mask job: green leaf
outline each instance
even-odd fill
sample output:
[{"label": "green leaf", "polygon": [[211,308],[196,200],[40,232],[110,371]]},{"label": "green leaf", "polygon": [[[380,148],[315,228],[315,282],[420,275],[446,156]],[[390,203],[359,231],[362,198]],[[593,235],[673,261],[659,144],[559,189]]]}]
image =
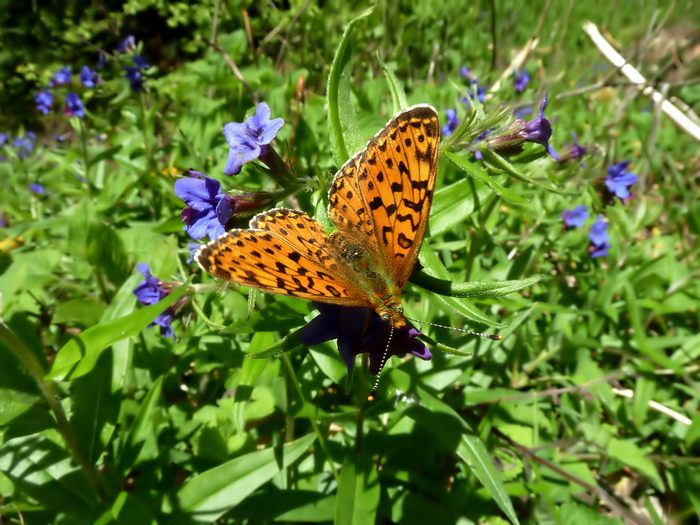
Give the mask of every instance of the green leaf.
[{"label": "green leaf", "polygon": [[61,381],[82,376],[90,371],[95,365],[100,354],[111,345],[118,341],[136,335],[143,330],[159,315],[184,295],[190,283],[187,281],[158,303],[138,310],[124,317],[96,325],[87,329],[64,345],[59,351],[47,378]]},{"label": "green leaf", "polygon": [[336,500],[335,525],[358,525],[368,523],[375,523],[380,494],[380,487],[376,470],[371,462],[363,461],[363,467],[358,471],[356,463],[357,457],[353,455],[346,458],[342,468]]},{"label": "green leaf", "polygon": [[449,448],[453,446],[454,436],[447,430],[452,426],[458,429],[459,439],[457,446],[457,454],[467,465],[489,493],[496,503],[512,523],[519,524],[517,516],[503,484],[500,474],[496,469],[490,456],[485,446],[464,420],[449,406],[419,386],[416,391],[420,399],[420,404],[412,407],[407,411],[407,415],[424,424],[425,428],[433,432],[436,438]]},{"label": "green leaf", "polygon": [[393,110],[395,114],[402,110],[407,108],[408,104],[405,92],[394,72],[386,63],[382,61],[378,51],[377,54],[377,59],[386,78],[389,88],[391,94]]},{"label": "green leaf", "polygon": [[350,157],[350,151],[354,152],[359,150],[362,146],[357,119],[352,103],[351,90],[350,66],[352,53],[351,49],[350,38],[355,25],[371,14],[374,8],[371,7],[350,22],[346,27],[332,62],[327,84],[328,123],[333,157],[337,166],[343,165]]},{"label": "green leaf", "polygon": [[649,453],[631,441],[612,438],[608,444],[607,451],[609,456],[615,459],[625,465],[631,467],[651,481],[654,486],[659,490],[663,490],[664,485],[659,475],[656,467],[654,463],[649,457]]},{"label": "green leaf", "polygon": [[503,296],[528,287],[542,280],[546,277],[544,274],[538,274],[522,280],[487,281],[457,282],[433,277],[424,272],[420,271],[414,273],[411,277],[411,282],[428,290],[442,295],[446,295],[454,297],[481,297],[485,296],[496,297]]},{"label": "green leaf", "polygon": [[171,523],[176,524],[197,521],[211,523],[242,501],[284,468],[288,467],[306,452],[315,439],[315,434],[309,434],[297,440],[285,444],[282,448],[282,456],[279,462],[275,449],[271,448],[246,454],[197,475],[184,483],[177,493],[177,508],[180,512]]},{"label": "green leaf", "polygon": [[450,151],[444,151],[443,154],[459,169],[471,177],[484,183],[504,199],[517,204],[526,204],[528,201],[513,191],[503,186],[497,182],[494,177],[489,175],[480,165],[468,161],[462,157]]}]

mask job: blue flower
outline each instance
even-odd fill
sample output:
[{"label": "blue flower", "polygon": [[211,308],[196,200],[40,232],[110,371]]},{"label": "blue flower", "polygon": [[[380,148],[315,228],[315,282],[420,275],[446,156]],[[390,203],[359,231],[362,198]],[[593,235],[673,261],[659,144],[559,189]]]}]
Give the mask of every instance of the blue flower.
[{"label": "blue flower", "polygon": [[482,103],[484,103],[486,99],[486,87],[479,84],[477,79],[473,78],[471,81],[471,87],[472,91],[467,90],[467,96],[460,97],[460,101],[465,104],[467,108],[471,107],[471,103],[475,96]]},{"label": "blue flower", "polygon": [[[321,313],[301,330],[300,338],[303,344],[310,346],[337,338],[339,352],[350,372],[353,368],[356,356],[362,353],[369,353],[370,371],[373,375],[377,375],[390,356],[403,356],[409,353],[424,360],[430,360],[432,355],[427,347],[416,337],[420,332],[414,328],[408,326],[395,330],[389,343],[389,335],[392,327],[385,322],[370,308],[358,307],[350,307],[321,303],[313,303]],[[388,341],[389,347],[384,356]]]},{"label": "blue flower", "polygon": [[31,183],[29,186],[30,191],[34,194],[37,195],[44,195],[46,194],[46,190],[44,186],[40,184],[36,183]]},{"label": "blue flower", "polygon": [[514,83],[514,88],[517,93],[521,93],[525,90],[531,79],[531,78],[527,70],[523,69],[524,70],[516,70],[513,75]]},{"label": "blue flower", "polygon": [[457,117],[457,113],[455,109],[450,108],[446,110],[446,114],[447,122],[443,125],[442,130],[442,136],[446,137],[452,134],[459,124],[459,121]]},{"label": "blue flower", "polygon": [[106,62],[106,55],[104,52],[100,52],[98,56],[97,67],[97,69],[101,69],[100,70],[104,69]]},{"label": "blue flower", "polygon": [[45,89],[36,93],[34,99],[38,110],[45,115],[49,113],[52,107],[53,101],[53,95],[49,90]]},{"label": "blue flower", "polygon": [[178,179],[174,185],[175,193],[188,205],[182,212],[182,218],[186,225],[185,229],[191,238],[198,239],[208,236],[212,241],[224,233],[226,224],[233,216],[236,209],[236,202],[234,198],[222,192],[220,183],[216,180],[197,172],[191,171],[190,174],[195,176]]},{"label": "blue flower", "polygon": [[562,214],[562,218],[566,227],[569,228],[573,228],[582,227],[585,221],[588,217],[588,213],[586,205],[578,205],[573,209],[569,210],[565,210]]},{"label": "blue flower", "polygon": [[576,133],[572,133],[572,144],[567,145],[565,152],[559,156],[559,162],[563,162],[580,160],[587,152],[587,148],[582,145],[578,142]]},{"label": "blue flower", "polygon": [[627,166],[631,163],[628,159],[608,167],[608,173],[605,182],[605,184],[609,191],[623,201],[631,196],[629,189],[637,180],[637,175],[626,170]]},{"label": "blue flower", "polygon": [[134,35],[127,35],[118,45],[116,50],[120,53],[126,53],[131,51],[135,49],[136,43]]},{"label": "blue flower", "polygon": [[19,158],[23,159],[27,157],[28,155],[34,148],[36,140],[36,133],[29,131],[24,136],[15,138],[13,142],[17,154]]},{"label": "blue flower", "polygon": [[518,119],[523,121],[525,116],[531,114],[533,110],[531,106],[524,106],[516,108],[513,112],[514,116]]},{"label": "blue flower", "polygon": [[89,66],[85,65],[81,70],[80,74],[80,78],[81,82],[84,87],[89,89],[94,88],[98,81],[98,76],[96,72],[92,70]]},{"label": "blue flower", "polygon": [[558,158],[556,152],[549,143],[552,133],[552,129],[550,121],[545,117],[545,111],[548,101],[548,95],[545,96],[540,106],[540,110],[538,115],[535,119],[525,122],[523,127],[520,133],[526,141],[538,143],[544,146],[555,161]]},{"label": "blue flower", "polygon": [[602,215],[598,214],[596,220],[589,230],[589,238],[591,245],[589,249],[592,258],[595,258],[607,256],[610,246],[609,242],[610,238],[607,232],[607,223]]},{"label": "blue flower", "polygon": [[0,147],[4,146],[7,141],[9,140],[9,136],[8,133],[4,132],[3,132],[1,133],[0,134]]},{"label": "blue flower", "polygon": [[461,73],[462,78],[467,79],[470,77],[470,71],[468,67],[464,65],[463,65],[460,70],[460,75]]},{"label": "blue flower", "polygon": [[[138,284],[133,292],[139,302],[144,305],[149,305],[156,304],[169,294],[169,290],[167,285],[152,275],[149,265],[145,263],[141,263],[136,266],[138,270],[143,276],[145,280]],[[175,339],[175,334],[171,325],[174,315],[174,307],[169,307],[157,317],[150,326],[158,325],[163,336],[173,339]]]},{"label": "blue flower", "polygon": [[85,115],[83,103],[79,95],[72,92],[68,92],[66,96],[65,101],[64,114],[69,117],[75,116],[79,118],[84,118]]},{"label": "blue flower", "polygon": [[275,137],[284,124],[284,120],[280,118],[270,119],[271,112],[269,107],[264,101],[257,106],[255,115],[247,119],[243,123],[233,122],[225,124],[223,131],[230,148],[224,174],[229,175],[238,174],[245,163],[255,160],[266,153],[267,147]]},{"label": "blue flower", "polygon": [[125,69],[126,72],[124,76],[129,80],[132,90],[139,91],[143,88],[143,78],[142,71],[146,69],[150,66],[144,57],[140,55],[133,55],[132,60],[134,66],[126,66]]},{"label": "blue flower", "polygon": [[50,81],[49,85],[53,87],[54,86],[66,84],[70,83],[72,73],[69,66],[65,66],[54,74]]}]

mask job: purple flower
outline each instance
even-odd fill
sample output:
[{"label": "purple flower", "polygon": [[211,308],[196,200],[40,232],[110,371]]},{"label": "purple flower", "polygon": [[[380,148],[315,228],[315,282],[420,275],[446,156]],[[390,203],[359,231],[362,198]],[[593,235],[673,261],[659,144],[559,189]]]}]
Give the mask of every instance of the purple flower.
[{"label": "purple flower", "polygon": [[602,215],[598,214],[596,220],[589,230],[589,238],[591,245],[589,249],[592,258],[607,256],[610,245],[608,241],[610,238],[607,232],[607,223]]},{"label": "purple flower", "polygon": [[38,109],[41,113],[45,115],[49,113],[52,107],[53,101],[53,96],[51,92],[47,89],[45,89],[36,93],[34,98]]},{"label": "purple flower", "polygon": [[106,55],[104,52],[100,52],[98,56],[97,67],[97,69],[101,70],[104,69],[106,62]]},{"label": "purple flower", "polygon": [[31,183],[29,186],[30,191],[34,194],[37,195],[45,195],[46,193],[45,187],[43,185],[36,183]]},{"label": "purple flower", "polygon": [[576,161],[581,159],[587,152],[587,148],[586,148],[578,142],[576,133],[572,133],[572,144],[568,145],[564,153],[558,157],[559,162]]},{"label": "purple flower", "polygon": [[84,118],[85,115],[83,103],[79,96],[73,92],[69,92],[66,96],[65,101],[65,106],[63,111],[66,116],[71,117],[75,116],[79,118]]},{"label": "purple flower", "polygon": [[185,263],[190,264],[195,261],[194,260],[195,255],[202,246],[202,244],[195,242],[191,241],[187,243],[187,249],[189,254],[187,259]]},{"label": "purple flower", "polygon": [[585,221],[588,217],[588,213],[586,205],[578,205],[573,209],[569,210],[565,210],[562,214],[562,218],[566,227],[569,228],[573,228],[582,227]]},{"label": "purple flower", "polygon": [[175,193],[188,205],[182,212],[182,220],[186,224],[185,228],[190,237],[194,239],[198,239],[208,236],[212,241],[225,233],[225,226],[233,216],[236,208],[236,202],[234,198],[222,192],[220,183],[216,180],[194,171],[190,171],[191,177],[178,179],[174,185]]},{"label": "purple flower", "polygon": [[270,119],[271,112],[269,107],[264,101],[257,106],[255,115],[247,119],[243,123],[233,122],[225,124],[223,131],[230,148],[224,174],[233,175],[240,173],[243,164],[259,158],[266,153],[267,147],[277,134],[284,124],[284,120],[280,118]]},{"label": "purple flower", "polygon": [[9,140],[9,136],[8,133],[4,132],[3,132],[1,133],[0,134],[0,147],[4,146],[7,141]]},{"label": "purple flower", "polygon": [[451,108],[446,110],[446,114],[447,122],[443,125],[442,130],[442,136],[446,137],[452,134],[459,124],[456,111],[456,110]]},{"label": "purple flower", "polygon": [[526,141],[538,143],[544,146],[555,161],[558,157],[553,148],[549,143],[552,133],[552,129],[550,121],[545,117],[545,111],[548,101],[548,95],[545,96],[540,106],[539,114],[535,119],[525,122],[522,131],[520,132]]},{"label": "purple flower", "polygon": [[525,106],[517,108],[513,112],[514,116],[518,119],[523,121],[525,116],[531,114],[533,108],[530,106]]},{"label": "purple flower", "polygon": [[613,194],[623,201],[631,197],[629,189],[637,180],[637,175],[625,170],[630,163],[629,159],[621,162],[608,167],[608,173],[605,182],[607,189]]},{"label": "purple flower", "polygon": [[132,35],[127,35],[118,45],[116,50],[120,53],[126,53],[131,51],[135,48],[136,44],[135,37]]},{"label": "purple flower", "polygon": [[[143,276],[145,280],[138,284],[133,292],[139,302],[144,305],[151,305],[157,303],[169,294],[169,290],[167,285],[152,275],[148,264],[144,263],[137,264],[138,270]],[[175,336],[174,331],[171,325],[174,315],[174,307],[169,307],[157,317],[150,326],[158,325],[163,336],[170,338],[174,340]]]},{"label": "purple flower", "polygon": [[513,77],[514,81],[514,88],[517,93],[522,93],[526,88],[531,78],[527,70],[523,69],[524,70],[516,70]]},{"label": "purple flower", "polygon": [[13,142],[17,154],[19,158],[23,159],[27,157],[30,152],[34,149],[36,138],[36,133],[29,131],[24,136],[15,138]]},{"label": "purple flower", "polygon": [[466,79],[470,77],[470,71],[468,67],[464,65],[463,65],[460,70],[460,75],[461,73],[462,78]]},{"label": "purple flower", "polygon": [[85,65],[81,70],[80,74],[80,78],[81,82],[84,87],[89,89],[94,88],[98,81],[98,76],[96,72],[92,70],[89,66]]},{"label": "purple flower", "polygon": [[65,66],[55,73],[51,79],[49,84],[51,87],[70,83],[72,73],[69,66]]},{"label": "purple flower", "polygon": [[131,84],[132,91],[140,91],[143,87],[143,78],[142,71],[150,67],[145,58],[140,55],[136,55],[131,58],[135,66],[126,66],[125,69],[126,72],[124,76],[128,79]]},{"label": "purple flower", "polygon": [[482,103],[484,103],[486,99],[486,87],[479,84],[477,79],[473,78],[471,81],[471,85],[472,91],[467,90],[467,95],[460,98],[460,101],[465,104],[467,108],[471,107],[471,103],[475,96]]},{"label": "purple flower", "polygon": [[408,326],[395,330],[389,343],[389,335],[392,327],[387,323],[382,321],[373,309],[361,307],[350,307],[321,303],[313,303],[321,313],[302,329],[300,337],[303,344],[310,346],[334,339],[338,340],[338,349],[349,370],[353,369],[356,355],[368,352],[370,361],[370,372],[374,375],[378,374],[385,362],[384,355],[388,341],[389,347],[386,353],[386,359],[392,356],[403,356],[409,353],[424,360],[432,359],[432,355],[427,347],[416,337],[420,332],[414,328]]}]

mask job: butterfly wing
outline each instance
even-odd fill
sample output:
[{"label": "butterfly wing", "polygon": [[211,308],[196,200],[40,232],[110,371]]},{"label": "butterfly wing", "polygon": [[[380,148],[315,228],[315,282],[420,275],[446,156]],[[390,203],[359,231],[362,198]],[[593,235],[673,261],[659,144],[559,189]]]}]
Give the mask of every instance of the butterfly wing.
[{"label": "butterfly wing", "polygon": [[435,109],[427,105],[417,105],[399,113],[374,137],[361,152],[347,162],[336,175],[329,191],[329,215],[340,231],[354,239],[363,240],[372,255],[400,289],[412,274],[424,235],[432,200],[437,171],[440,135],[438,117]]},{"label": "butterfly wing", "polygon": [[353,280],[353,273],[347,265],[335,257],[328,235],[321,224],[306,214],[287,209],[279,208],[257,215],[250,222],[250,229],[233,229],[201,248],[194,257],[203,270],[216,277],[269,292],[293,296],[317,301],[350,306],[371,306],[366,296]]}]

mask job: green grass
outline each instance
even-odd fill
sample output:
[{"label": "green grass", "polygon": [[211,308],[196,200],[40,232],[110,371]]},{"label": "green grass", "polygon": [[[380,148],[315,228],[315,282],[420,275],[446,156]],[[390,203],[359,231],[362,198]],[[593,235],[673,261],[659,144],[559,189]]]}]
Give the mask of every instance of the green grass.
[{"label": "green grass", "polygon": [[[699,111],[698,63],[691,60],[697,16],[693,2],[541,2],[527,9],[517,2],[382,2],[344,33],[349,23],[365,11],[342,2],[273,4],[153,2],[143,0],[110,12],[117,31],[98,7],[73,3],[65,13],[35,6],[8,8],[0,18],[0,104],[9,141],[1,147],[0,246],[0,515],[9,523],[189,523],[336,522],[340,523],[571,522],[665,523],[697,521],[700,516],[700,376],[698,144],[608,64],[581,28],[587,19],[595,23],[627,59],[687,114]],[[318,314],[311,303],[222,284],[191,265],[174,182],[192,168],[220,181],[225,191],[270,192],[274,201],[259,208],[296,207],[326,222],[327,189],[337,168],[394,114],[404,95],[408,104],[432,103],[444,124],[446,109],[456,108],[462,125],[443,145],[434,203],[420,261],[424,268],[403,289],[407,316],[435,324],[503,335],[498,342],[431,325],[420,326],[433,360],[389,358],[373,401],[366,401],[374,380],[363,355],[350,375],[334,341],[306,348],[297,331]],[[276,178],[261,164],[249,163],[235,178],[223,175],[228,150],[221,127],[250,115],[261,100],[286,122],[273,145],[297,176],[293,181]],[[528,143],[520,153],[488,150],[515,108],[536,107],[548,92],[553,147],[562,155],[574,131],[588,151],[581,162],[555,162],[539,144]],[[524,64],[532,78],[524,93],[515,93],[511,76],[472,114],[460,100],[469,82],[459,74],[465,64],[486,88],[493,85],[532,36],[539,38]],[[139,306],[132,291],[143,279],[135,264],[144,263],[174,290],[157,306]],[[148,63],[142,92],[133,92],[123,75],[132,55],[114,52],[119,41],[131,32]],[[54,87],[54,108],[46,117],[35,110],[33,96],[63,64],[73,67],[73,84]],[[624,204],[605,187],[608,166],[626,159],[638,178]],[[589,252],[589,230],[598,213],[608,220],[609,254],[593,260]],[[100,51],[109,54],[96,89],[83,88],[75,75],[84,64],[95,68]],[[176,305],[173,341],[148,324],[169,305]],[[88,115],[69,119],[60,109],[68,90],[81,94]],[[583,203],[590,214],[583,228],[565,229],[561,213]],[[11,143],[33,130],[37,143],[26,155]],[[495,127],[486,140],[472,144],[470,138]],[[475,160],[473,149],[484,146],[485,161]],[[234,224],[244,228],[250,215],[240,214]],[[42,184],[45,194],[31,193],[31,183]]]}]

